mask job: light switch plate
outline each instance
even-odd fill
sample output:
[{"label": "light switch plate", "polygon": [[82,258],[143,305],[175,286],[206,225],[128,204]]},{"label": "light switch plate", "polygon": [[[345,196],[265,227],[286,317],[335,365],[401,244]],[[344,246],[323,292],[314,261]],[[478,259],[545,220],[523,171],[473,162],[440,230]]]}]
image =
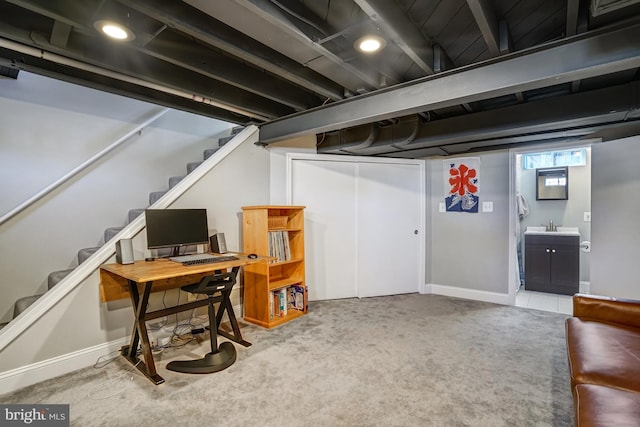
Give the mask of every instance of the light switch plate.
[{"label": "light switch plate", "polygon": [[445,213],[446,211],[446,207],[444,202],[440,202],[439,205],[439,212],[441,213]]},{"label": "light switch plate", "polygon": [[482,212],[493,212],[493,203],[492,201],[488,201],[486,202],[482,202]]},{"label": "light switch plate", "polygon": [[591,212],[584,212],[584,222],[590,222],[591,220]]}]

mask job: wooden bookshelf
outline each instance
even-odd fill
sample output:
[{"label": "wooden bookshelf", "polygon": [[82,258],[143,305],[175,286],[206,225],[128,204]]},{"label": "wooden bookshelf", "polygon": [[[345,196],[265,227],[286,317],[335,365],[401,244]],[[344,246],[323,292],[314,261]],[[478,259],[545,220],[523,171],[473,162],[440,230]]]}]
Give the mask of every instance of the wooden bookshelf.
[{"label": "wooden bookshelf", "polygon": [[[273,262],[248,265],[244,270],[244,319],[248,322],[267,328],[272,328],[306,314],[308,307],[308,292],[305,282],[304,239],[304,206],[244,206],[243,211],[243,252],[277,258]],[[288,297],[285,311],[274,307],[274,295],[283,289],[287,297],[293,292],[297,293],[297,304],[291,304]]]}]

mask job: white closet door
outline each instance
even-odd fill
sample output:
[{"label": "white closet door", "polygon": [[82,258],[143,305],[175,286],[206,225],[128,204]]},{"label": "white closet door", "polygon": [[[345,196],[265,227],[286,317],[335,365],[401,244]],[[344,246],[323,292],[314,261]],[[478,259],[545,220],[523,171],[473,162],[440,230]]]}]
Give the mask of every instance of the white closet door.
[{"label": "white closet door", "polygon": [[422,176],[420,166],[415,164],[369,163],[360,163],[358,177],[357,245],[358,275],[358,296],[363,297],[419,292],[420,286],[421,266],[424,261],[421,257],[421,241],[425,238],[421,229],[421,202]]},{"label": "white closet door", "polygon": [[291,204],[306,206],[305,213],[305,268],[310,300],[321,300],[356,297],[357,284],[355,256],[356,232],[356,164],[349,162],[319,161],[313,160],[296,160],[291,163]]}]

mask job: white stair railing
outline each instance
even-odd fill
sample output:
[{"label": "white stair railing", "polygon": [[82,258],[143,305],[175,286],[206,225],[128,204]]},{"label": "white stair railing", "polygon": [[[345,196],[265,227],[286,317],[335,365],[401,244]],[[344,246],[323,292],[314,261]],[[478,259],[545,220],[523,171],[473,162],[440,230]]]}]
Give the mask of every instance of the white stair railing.
[{"label": "white stair railing", "polygon": [[133,136],[138,133],[165,114],[170,110],[165,108],[154,114],[149,118],[129,131],[112,143],[52,183],[16,207],[0,217],[0,225],[1,225],[56,189],[67,181],[72,178],[116,148]]},{"label": "white stair railing", "polygon": [[[99,269],[101,265],[115,255],[115,241],[126,238],[132,238],[140,232],[145,226],[144,216],[140,215],[126,226],[110,240],[57,284],[6,326],[0,330],[0,352],[4,350],[7,346],[48,311],[85,280],[90,275]],[[160,209],[168,207],[186,191],[196,183],[225,158],[246,141],[251,138],[257,141],[258,128],[252,125],[247,127],[226,144],[178,183],[150,207]]]}]

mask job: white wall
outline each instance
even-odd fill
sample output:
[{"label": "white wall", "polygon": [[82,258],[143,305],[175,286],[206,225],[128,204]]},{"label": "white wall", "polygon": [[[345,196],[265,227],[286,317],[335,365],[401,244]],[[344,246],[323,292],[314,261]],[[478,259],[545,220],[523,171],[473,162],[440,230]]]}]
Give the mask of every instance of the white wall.
[{"label": "white wall", "polygon": [[270,157],[270,191],[271,197],[270,204],[275,205],[282,205],[287,204],[287,163],[286,159],[287,153],[301,153],[314,154],[317,152],[315,135],[308,135],[269,145]]},{"label": "white wall", "polygon": [[429,202],[427,208],[428,231],[427,236],[427,291],[435,293],[472,298],[503,303],[508,303],[508,293],[509,250],[509,151],[495,151],[483,154],[473,154],[481,158],[480,175],[480,202],[493,201],[493,212],[487,213],[481,211],[476,214],[451,212],[447,213],[439,213],[439,203],[444,201],[443,159],[427,159],[427,198]]},{"label": "white wall", "polygon": [[[42,293],[47,289],[47,276],[50,272],[72,268],[77,265],[77,253],[79,249],[97,246],[103,242],[103,232],[107,228],[125,225],[128,209],[148,207],[149,192],[168,189],[168,177],[186,175],[186,163],[201,160],[204,149],[216,147],[218,138],[229,134],[232,124],[179,111],[171,110],[148,128],[29,208],[0,226],[0,270],[4,274],[0,286],[0,321],[8,321],[12,315],[14,301],[21,297]],[[20,71],[18,79],[0,79],[0,102],[4,111],[0,116],[0,204],[0,216],[8,212],[61,177],[110,144],[160,108],[153,105]]]},{"label": "white wall", "polygon": [[[133,318],[130,302],[126,300],[100,304],[99,293],[99,277],[97,271],[88,278],[0,352],[0,391],[2,387],[3,372],[12,378],[4,378],[8,384],[15,377],[20,386],[22,368],[53,360],[55,367],[69,358],[74,370],[93,364],[96,358],[91,359],[84,365],[78,365],[79,354],[87,353],[94,357],[107,355],[110,351],[108,344],[114,342],[119,343],[130,335]],[[170,206],[207,208],[210,228],[224,232],[228,246],[232,251],[241,248],[241,207],[247,205],[263,205],[269,202],[269,165],[269,155],[267,150],[253,145],[257,138],[257,132],[253,138],[245,142]],[[145,235],[143,231],[134,238],[134,252],[139,260],[146,245]],[[163,307],[162,294],[154,295],[150,302],[150,311]],[[167,305],[173,305],[176,293],[168,296]],[[240,290],[235,290],[236,300]],[[51,376],[52,367],[46,373]]]},{"label": "white wall", "polygon": [[591,253],[590,290],[592,294],[609,295],[624,298],[633,298],[640,299],[640,274],[637,269],[640,256],[640,175],[638,171],[638,162],[640,158],[640,136],[615,141],[592,145],[592,210],[591,237],[592,249]]}]

